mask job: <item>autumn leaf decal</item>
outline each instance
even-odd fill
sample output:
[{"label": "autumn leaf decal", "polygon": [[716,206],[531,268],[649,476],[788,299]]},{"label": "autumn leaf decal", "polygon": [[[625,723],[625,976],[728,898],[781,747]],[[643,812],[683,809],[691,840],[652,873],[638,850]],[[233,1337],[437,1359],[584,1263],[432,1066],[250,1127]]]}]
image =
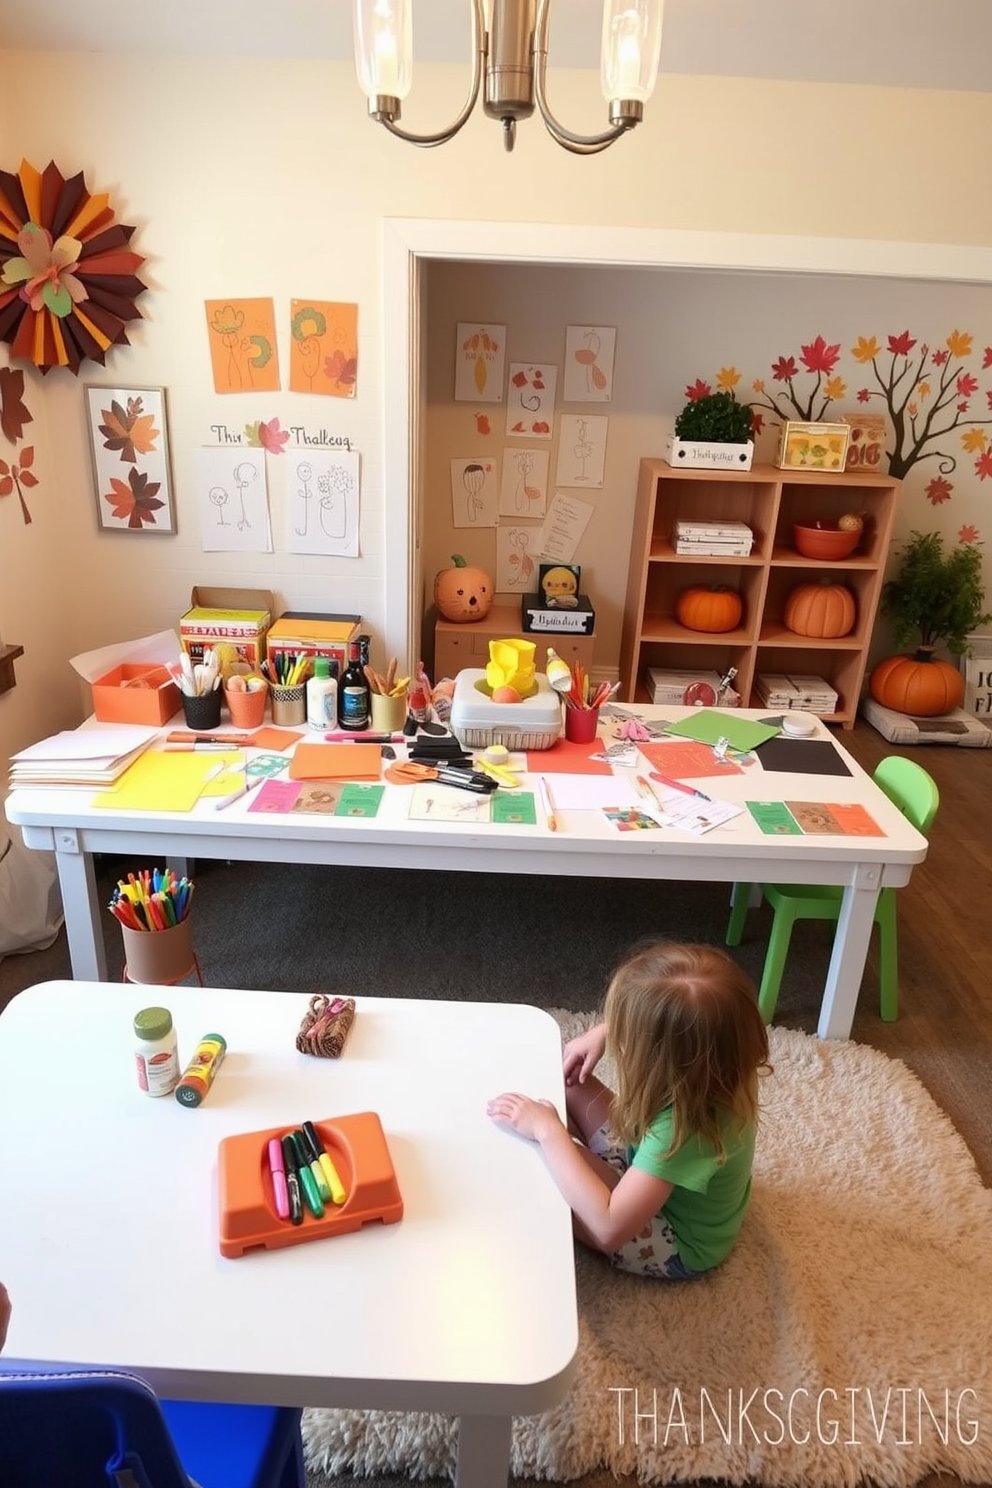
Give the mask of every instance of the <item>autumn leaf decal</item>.
[{"label": "autumn leaf decal", "polygon": [[325,376],[339,387],[353,387],[356,381],[357,371],[357,359],[353,357],[347,357],[341,349],[336,349],[331,356],[325,358]]},{"label": "autumn leaf decal", "polygon": [[0,427],[8,440],[15,445],[23,436],[24,425],[34,419],[23,402],[24,384],[24,372],[3,366],[0,370]]},{"label": "autumn leaf decal", "polygon": [[126,407],[114,399],[109,409],[100,410],[104,422],[99,425],[105,448],[113,453],[119,451],[122,462],[135,463],[139,455],[147,454],[153,450],[160,433],[154,424],[154,415],[143,413],[143,401],[141,397],[127,398]]},{"label": "autumn leaf decal", "polygon": [[160,482],[150,481],[147,474],[132,469],[126,482],[116,478],[110,480],[111,491],[103,493],[103,499],[110,504],[114,517],[125,522],[130,529],[141,530],[144,524],[156,525],[156,512],[166,504],[156,496],[160,488]]},{"label": "autumn leaf decal", "polygon": [[8,464],[0,459],[0,496],[10,495],[16,488],[25,525],[30,524],[32,520],[30,512],[26,505],[23,492],[24,487],[30,488],[39,485],[38,479],[31,470],[34,460],[34,447],[26,447],[21,451],[18,463]]},{"label": "autumn leaf decal", "polygon": [[282,429],[278,417],[266,421],[257,421],[245,426],[245,441],[249,447],[262,448],[275,455],[282,454],[290,432]]}]

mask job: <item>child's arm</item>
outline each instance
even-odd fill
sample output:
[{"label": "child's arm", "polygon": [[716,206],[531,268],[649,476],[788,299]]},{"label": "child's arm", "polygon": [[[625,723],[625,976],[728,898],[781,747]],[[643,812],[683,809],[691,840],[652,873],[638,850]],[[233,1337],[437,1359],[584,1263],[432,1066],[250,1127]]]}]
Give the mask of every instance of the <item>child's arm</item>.
[{"label": "child's arm", "polygon": [[647,1225],[670,1196],[674,1185],[635,1168],[630,1168],[612,1189],[570,1137],[552,1104],[509,1092],[489,1102],[487,1109],[489,1116],[539,1144],[557,1185],[594,1245],[608,1254],[617,1249]]},{"label": "child's arm", "polygon": [[604,1021],[566,1043],[563,1053],[563,1072],[566,1085],[584,1082],[602,1058],[605,1051],[606,1039],[606,1025]]}]

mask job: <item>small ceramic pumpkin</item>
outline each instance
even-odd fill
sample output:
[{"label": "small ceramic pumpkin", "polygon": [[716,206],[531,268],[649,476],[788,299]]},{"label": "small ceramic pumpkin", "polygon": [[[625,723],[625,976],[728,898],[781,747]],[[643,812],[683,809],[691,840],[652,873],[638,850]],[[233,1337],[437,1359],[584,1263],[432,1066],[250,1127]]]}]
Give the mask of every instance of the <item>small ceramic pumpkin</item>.
[{"label": "small ceramic pumpkin", "polygon": [[468,623],[485,619],[488,615],[492,602],[494,589],[492,577],[480,568],[468,565],[463,556],[452,555],[452,567],[440,571],[435,578],[434,595],[436,607],[444,619],[454,623]]},{"label": "small ceramic pumpkin", "polygon": [[817,638],[837,638],[848,635],[854,627],[856,615],[854,596],[844,584],[811,583],[800,585],[789,595],[783,617],[785,626],[794,633]]},{"label": "small ceramic pumpkin", "polygon": [[948,713],[959,707],[964,699],[965,678],[952,664],[934,657],[930,651],[921,648],[914,655],[900,654],[891,656],[878,663],[870,675],[869,688],[872,697],[883,706],[901,713],[923,717],[934,717]]},{"label": "small ceramic pumpkin", "polygon": [[732,630],[739,624],[743,611],[742,600],[736,591],[726,586],[696,586],[686,589],[676,600],[676,616],[679,622],[688,629],[705,632],[720,633]]}]

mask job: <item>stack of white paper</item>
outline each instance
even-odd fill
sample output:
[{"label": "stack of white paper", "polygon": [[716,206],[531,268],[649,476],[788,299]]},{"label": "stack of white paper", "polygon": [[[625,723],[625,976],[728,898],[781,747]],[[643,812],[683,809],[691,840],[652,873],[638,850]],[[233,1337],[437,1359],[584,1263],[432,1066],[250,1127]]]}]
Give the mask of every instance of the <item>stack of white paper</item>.
[{"label": "stack of white paper", "polygon": [[159,730],[154,726],[121,725],[117,726],[67,730],[43,740],[14,755],[10,761],[9,778],[11,788],[35,786],[48,788],[54,786],[105,788],[111,786],[156,737]]}]

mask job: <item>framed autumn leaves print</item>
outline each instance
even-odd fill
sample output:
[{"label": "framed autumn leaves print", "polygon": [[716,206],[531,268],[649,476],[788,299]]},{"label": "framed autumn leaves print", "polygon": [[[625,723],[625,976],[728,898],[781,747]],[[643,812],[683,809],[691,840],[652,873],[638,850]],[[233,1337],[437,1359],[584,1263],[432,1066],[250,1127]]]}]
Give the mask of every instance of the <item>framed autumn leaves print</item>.
[{"label": "framed autumn leaves print", "polygon": [[173,534],[177,531],[173,498],[164,388],[109,388],[90,385],[85,388],[87,420],[93,463],[99,530],[154,534]]}]

